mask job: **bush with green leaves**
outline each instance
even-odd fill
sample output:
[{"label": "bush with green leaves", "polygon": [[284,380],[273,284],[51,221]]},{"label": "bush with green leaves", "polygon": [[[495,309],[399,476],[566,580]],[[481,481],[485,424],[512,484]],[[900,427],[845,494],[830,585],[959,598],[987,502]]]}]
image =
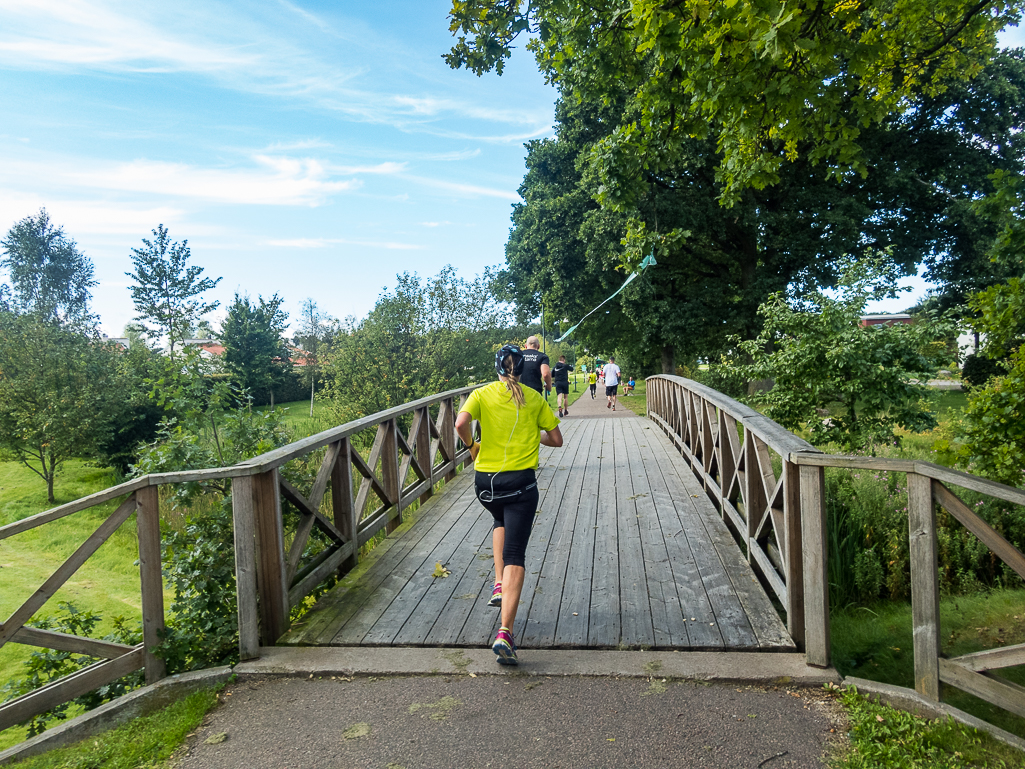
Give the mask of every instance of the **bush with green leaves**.
[{"label": "bush with green leaves", "polygon": [[[825,475],[830,596],[832,605],[843,607],[852,603],[866,604],[881,599],[906,600],[910,595],[910,568],[907,481],[905,473],[828,468]],[[938,563],[940,587],[945,594],[966,594],[982,588],[1020,587],[1023,583],[1014,572],[993,555],[982,542],[945,511],[939,509],[937,516]],[[966,490],[958,490],[959,495],[971,509],[1019,549],[1025,548],[1025,509]],[[893,447],[881,447],[877,450],[885,456],[908,459],[925,458],[915,452]],[[835,447],[824,446],[828,452]]]},{"label": "bush with green leaves", "polygon": [[[237,662],[238,627],[230,480],[174,484],[168,491],[166,502],[175,511],[182,513],[182,523],[176,527],[163,526],[163,572],[175,595],[170,607],[164,641],[158,653],[166,659],[169,673]],[[290,442],[280,411],[255,411],[247,406],[233,407],[238,400],[247,401],[247,392],[233,390],[223,381],[210,388],[205,384],[172,378],[161,384],[163,396],[176,418],[163,422],[158,440],[142,449],[133,470],[136,475],[233,465]]]},{"label": "bush with green leaves", "polygon": [[792,431],[807,428],[814,443],[837,443],[848,451],[894,441],[897,427],[916,432],[934,427],[936,423],[927,401],[927,380],[949,355],[945,340],[952,335],[953,325],[941,318],[919,314],[911,324],[864,326],[861,321],[867,301],[895,295],[899,271],[882,252],[844,261],[836,297],[817,289],[795,301],[778,292],[758,309],[765,325],[757,338],[739,343],[739,349],[751,357],[751,364],[739,367],[748,380],[772,380],[775,384],[766,394],[759,393],[766,415]]},{"label": "bush with green leaves", "polygon": [[[31,653],[25,664],[25,677],[6,683],[1,691],[5,700],[14,699],[97,662],[96,658],[86,655],[51,649],[41,649]],[[24,722],[28,738],[41,733],[52,723],[64,719],[72,707],[77,706],[85,710],[91,710],[106,702],[116,698],[141,685],[144,673],[140,670],[55,707]],[[59,602],[57,613],[30,623],[31,627],[89,638],[101,620],[100,615],[79,609],[69,602]],[[132,627],[125,618],[119,616],[112,619],[113,631],[102,639],[131,647],[142,641],[141,626]]]}]

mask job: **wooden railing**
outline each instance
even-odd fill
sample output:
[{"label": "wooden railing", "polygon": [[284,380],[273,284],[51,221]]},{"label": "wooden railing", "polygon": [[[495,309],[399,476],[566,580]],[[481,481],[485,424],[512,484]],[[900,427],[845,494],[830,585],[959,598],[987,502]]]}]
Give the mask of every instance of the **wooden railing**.
[{"label": "wooden railing", "polygon": [[[810,499],[811,485],[821,484],[821,469],[811,468],[803,474],[791,457],[805,453],[820,454],[813,446],[752,409],[712,389],[683,378],[663,375],[647,378],[646,386],[649,416],[674,441],[755,569],[786,611],[788,631],[798,647],[805,650],[810,664],[828,666],[828,616],[828,593],[824,568],[825,531],[822,522],[802,520],[802,497]],[[803,496],[802,485],[810,485]]]},{"label": "wooden railing", "polygon": [[[147,475],[0,528],[0,541],[114,500],[125,498],[97,529],[0,627],[0,647],[11,642],[91,656],[101,661],[0,706],[0,731],[143,668],[147,684],[165,676],[164,663],[153,651],[159,646],[165,621],[161,561],[159,490],[165,485],[231,479],[241,659],[257,658],[261,644],[272,645],[288,628],[289,612],[326,579],[355,567],[360,548],[378,533],[397,528],[407,507],[432,495],[436,484],[453,478],[460,466],[469,463],[469,451],[459,443],[453,424],[459,407],[473,387],[442,393],[357,420],[229,467]],[[135,512],[140,566],[143,643],[130,646],[39,629],[25,625],[54,595]],[[326,451],[311,487],[303,492],[281,474],[282,467],[322,449]],[[282,511],[282,497],[299,510],[299,521],[286,553]],[[324,533],[331,544],[303,564],[302,559],[314,526]],[[369,447],[365,457],[352,442],[362,436]],[[322,504],[330,491],[331,518],[322,513]],[[372,441],[361,433],[374,432]],[[403,435],[402,422],[411,425]]]},{"label": "wooden railing", "polygon": [[824,473],[826,467],[905,473],[907,478],[914,656],[916,691],[939,703],[942,683],[951,685],[1025,718],[1025,688],[1006,680],[991,671],[1025,664],[1025,644],[1002,647],[948,659],[941,654],[936,509],[942,507],[1024,580],[1025,556],[981,518],[950,487],[955,487],[1025,506],[1025,491],[924,461],[826,455],[748,407],[694,381],[672,376],[658,376],[647,379],[648,414],[674,441],[738,540],[746,547],[749,561],[787,610],[788,628],[811,665],[826,666],[830,661],[826,504]]}]

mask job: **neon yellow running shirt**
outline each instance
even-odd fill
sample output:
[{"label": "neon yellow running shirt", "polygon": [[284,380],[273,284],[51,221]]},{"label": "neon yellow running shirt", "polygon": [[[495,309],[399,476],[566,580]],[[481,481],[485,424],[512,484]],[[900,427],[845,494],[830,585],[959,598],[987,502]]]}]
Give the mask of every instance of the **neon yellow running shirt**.
[{"label": "neon yellow running shirt", "polygon": [[475,465],[476,470],[489,473],[533,469],[538,468],[538,458],[540,431],[553,429],[561,423],[543,397],[530,387],[522,387],[525,400],[525,406],[518,410],[504,382],[498,381],[473,391],[460,411],[468,412],[473,419],[479,420],[481,428],[481,445]]}]

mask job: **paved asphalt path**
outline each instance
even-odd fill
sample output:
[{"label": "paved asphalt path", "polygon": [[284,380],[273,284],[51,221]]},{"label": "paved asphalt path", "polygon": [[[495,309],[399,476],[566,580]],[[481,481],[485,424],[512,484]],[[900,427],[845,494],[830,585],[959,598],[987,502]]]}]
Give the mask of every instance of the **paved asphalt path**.
[{"label": "paved asphalt path", "polygon": [[830,745],[843,731],[839,706],[821,689],[794,689],[624,678],[519,676],[513,675],[242,679],[223,690],[222,703],[189,740],[179,757],[179,769],[304,769],[337,768],[410,769],[433,768],[474,769],[487,767],[563,769],[689,768],[770,769],[821,767]]}]

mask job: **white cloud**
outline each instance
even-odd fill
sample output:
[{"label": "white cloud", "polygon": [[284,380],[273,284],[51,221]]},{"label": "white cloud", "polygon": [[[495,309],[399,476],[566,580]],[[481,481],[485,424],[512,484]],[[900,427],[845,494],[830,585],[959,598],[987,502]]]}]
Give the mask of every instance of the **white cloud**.
[{"label": "white cloud", "polygon": [[51,189],[70,187],[84,189],[208,200],[224,203],[296,206],[316,206],[327,202],[333,195],[358,188],[362,184],[357,178],[339,179],[339,175],[353,177],[359,173],[381,173],[395,170],[390,168],[349,169],[344,173],[337,172],[318,159],[265,154],[255,156],[250,167],[219,168],[141,159],[124,162],[85,160],[49,156],[34,161],[0,159],[0,178],[5,178],[15,187],[46,185]]},{"label": "white cloud", "polygon": [[443,190],[467,197],[492,197],[510,200],[519,203],[521,199],[517,192],[509,190],[490,188],[466,183],[452,182],[411,175],[403,175],[402,178],[406,179],[425,186]]},{"label": "white cloud", "polygon": [[[15,69],[61,69],[124,73],[198,73],[229,89],[294,101],[304,101],[355,120],[387,124],[405,132],[434,132],[434,122],[444,119],[469,119],[516,125],[537,125],[550,120],[550,109],[494,107],[437,93],[388,94],[389,83],[380,79],[385,70],[407,66],[391,59],[402,50],[394,42],[331,27],[327,22],[284,0],[279,0],[285,15],[263,5],[241,12],[222,3],[181,0],[174,5],[137,3],[124,0],[0,0],[0,65]],[[526,135],[520,133],[484,138],[496,142],[521,141],[549,129],[543,128]],[[450,80],[433,83],[426,70],[418,76],[432,91],[451,88]],[[328,36],[309,35],[310,23]]]},{"label": "white cloud", "polygon": [[12,223],[35,213],[42,208],[46,208],[53,221],[75,237],[81,234],[89,235],[128,234],[147,233],[158,223],[170,224],[182,220],[186,213],[181,209],[169,206],[128,206],[106,201],[82,201],[48,198],[38,195],[15,194],[9,191],[0,191],[0,222]]}]

